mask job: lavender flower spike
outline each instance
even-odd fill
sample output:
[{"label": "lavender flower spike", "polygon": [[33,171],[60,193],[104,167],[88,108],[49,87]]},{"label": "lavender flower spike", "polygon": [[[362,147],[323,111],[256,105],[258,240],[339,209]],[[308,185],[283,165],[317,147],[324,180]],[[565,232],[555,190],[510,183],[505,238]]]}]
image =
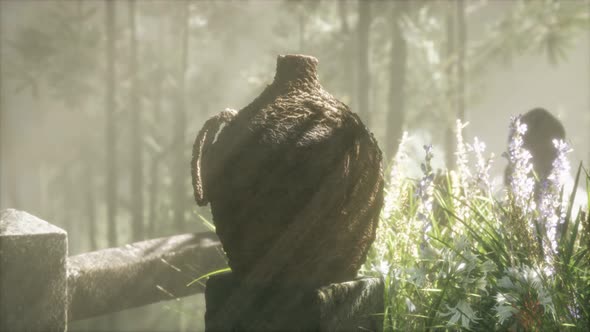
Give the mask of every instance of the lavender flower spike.
[{"label": "lavender flower spike", "polygon": [[511,119],[510,130],[510,138],[507,156],[511,173],[508,178],[509,184],[509,188],[513,196],[515,204],[521,211],[524,215],[532,213],[535,209],[535,201],[532,199],[534,191],[535,181],[531,174],[533,167],[531,160],[532,157],[529,151],[524,148],[523,136],[527,130],[527,125],[521,122],[521,116],[516,116]]},{"label": "lavender flower spike", "polygon": [[546,250],[546,255],[548,256],[556,252],[557,248],[557,232],[559,225],[565,221],[565,215],[566,209],[565,202],[561,201],[560,192],[564,185],[570,170],[570,164],[566,154],[573,151],[565,141],[554,139],[553,143],[557,151],[557,156],[552,164],[552,170],[546,181],[544,181],[539,201],[539,209],[541,222],[545,225],[547,239],[549,242],[551,251],[549,251],[549,246],[545,246]]}]

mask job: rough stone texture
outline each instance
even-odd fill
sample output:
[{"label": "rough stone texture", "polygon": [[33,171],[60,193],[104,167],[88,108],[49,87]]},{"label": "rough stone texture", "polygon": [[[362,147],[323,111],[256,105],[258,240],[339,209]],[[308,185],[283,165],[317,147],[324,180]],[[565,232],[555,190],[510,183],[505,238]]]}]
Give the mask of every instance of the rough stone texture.
[{"label": "rough stone texture", "polygon": [[0,331],[65,331],[67,326],[66,277],[67,235],[65,231],[25,212],[12,209],[0,211]]},{"label": "rough stone texture", "polygon": [[373,136],[362,123],[357,115],[323,89],[317,78],[315,58],[301,55],[278,56],[276,75],[273,82],[250,104],[238,112],[227,110],[207,121],[197,136],[193,150],[192,172],[195,197],[198,204],[204,205],[210,202],[216,230],[227,254],[232,271],[240,277],[262,284],[271,283],[318,286],[353,279],[366,257],[367,252],[375,237],[379,214],[383,203],[383,182],[381,166],[381,153]]},{"label": "rough stone texture", "polygon": [[204,292],[204,285],[197,283],[187,287],[191,281],[207,273],[227,266],[217,236],[213,233],[202,233],[198,234],[188,234],[156,239],[134,243],[118,248],[112,248],[74,256],[68,260],[69,321],[77,320],[161,301]]},{"label": "rough stone texture", "polygon": [[384,292],[384,287],[383,280],[376,278],[361,278],[357,280],[333,284],[320,288],[317,293],[320,307],[320,331],[348,331],[352,330],[375,331],[381,331],[383,326],[383,318],[384,304],[383,300]]},{"label": "rough stone texture", "polygon": [[206,296],[206,312],[205,319],[206,331],[381,331],[383,316],[383,282],[376,278],[363,278],[352,281],[328,285],[320,288],[310,288],[306,285],[296,286],[286,286],[278,284],[259,286],[251,284],[247,285],[235,278],[233,274],[229,273],[211,277],[207,282]]}]

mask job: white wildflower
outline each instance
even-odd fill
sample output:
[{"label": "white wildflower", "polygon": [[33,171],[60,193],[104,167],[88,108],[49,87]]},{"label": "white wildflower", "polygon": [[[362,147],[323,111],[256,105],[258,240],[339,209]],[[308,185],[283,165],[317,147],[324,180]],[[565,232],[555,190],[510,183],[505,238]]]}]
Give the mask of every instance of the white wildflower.
[{"label": "white wildflower", "polygon": [[565,219],[565,214],[567,206],[561,198],[561,191],[565,183],[569,176],[570,165],[566,154],[572,151],[568,144],[562,140],[552,140],[557,152],[557,156],[552,165],[552,170],[546,181],[543,182],[540,196],[539,197],[539,204],[540,224],[545,226],[546,232],[546,238],[549,243],[545,247],[547,259],[555,254],[557,250],[558,231],[559,225],[564,223]]},{"label": "white wildflower", "polygon": [[[520,122],[521,116],[512,117],[510,128],[510,138],[509,147],[507,155],[511,172],[508,177],[510,193],[512,194],[515,206],[520,209],[523,215],[529,215],[535,211],[536,206],[533,197],[535,181],[531,174],[533,167],[531,160],[532,156],[528,150],[524,149],[523,135],[527,132],[527,125]],[[532,221],[528,226],[534,227]]]}]

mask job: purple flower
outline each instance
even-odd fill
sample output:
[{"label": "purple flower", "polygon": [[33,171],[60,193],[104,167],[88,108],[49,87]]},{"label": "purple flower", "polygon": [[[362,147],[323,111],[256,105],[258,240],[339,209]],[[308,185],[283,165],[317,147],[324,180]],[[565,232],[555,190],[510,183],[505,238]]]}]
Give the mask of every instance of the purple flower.
[{"label": "purple flower", "polygon": [[552,140],[557,152],[557,156],[552,165],[552,170],[550,174],[542,184],[541,193],[539,199],[539,210],[540,224],[545,225],[546,233],[546,238],[550,245],[545,245],[546,255],[549,256],[556,252],[557,248],[557,232],[559,225],[565,221],[565,214],[566,208],[560,194],[561,191],[569,174],[570,168],[570,164],[567,158],[567,153],[572,151],[568,144],[562,140]]},{"label": "purple flower", "polygon": [[474,152],[476,159],[475,169],[476,171],[476,186],[485,192],[491,191],[491,186],[489,173],[493,159],[493,155],[489,158],[486,159],[483,155],[485,151],[486,147],[485,143],[481,141],[475,136],[473,145],[470,146],[470,150]]},{"label": "purple flower", "polygon": [[[526,124],[521,123],[521,116],[516,116],[511,119],[510,130],[510,138],[507,156],[511,172],[509,179],[509,187],[515,206],[520,210],[523,215],[530,215],[535,209],[535,201],[532,199],[534,191],[535,181],[531,174],[533,167],[531,161],[532,156],[528,150],[524,149],[523,144],[523,136],[527,130]],[[531,222],[530,226],[533,226]]]},{"label": "purple flower", "polygon": [[420,202],[417,213],[417,220],[423,223],[423,242],[421,246],[422,248],[428,241],[426,234],[430,231],[432,227],[430,219],[433,207],[434,183],[434,174],[432,170],[431,163],[432,157],[433,159],[432,145],[424,145],[425,155],[425,162],[421,164],[421,168],[424,174],[424,175],[418,183],[418,186],[416,190],[416,195],[419,199]]}]

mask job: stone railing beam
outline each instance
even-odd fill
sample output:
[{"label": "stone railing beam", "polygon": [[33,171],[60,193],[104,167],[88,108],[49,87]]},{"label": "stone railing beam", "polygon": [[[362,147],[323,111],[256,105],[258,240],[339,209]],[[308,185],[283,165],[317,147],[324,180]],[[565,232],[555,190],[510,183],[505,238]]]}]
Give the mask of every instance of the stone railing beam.
[{"label": "stone railing beam", "polygon": [[117,248],[111,248],[74,256],[68,259],[68,275],[69,321],[77,320],[176,298],[204,292],[204,284],[196,283],[188,287],[189,283],[200,276],[215,270],[222,268],[226,265],[219,241],[214,233],[202,233],[198,234],[186,234],[137,242]]}]

